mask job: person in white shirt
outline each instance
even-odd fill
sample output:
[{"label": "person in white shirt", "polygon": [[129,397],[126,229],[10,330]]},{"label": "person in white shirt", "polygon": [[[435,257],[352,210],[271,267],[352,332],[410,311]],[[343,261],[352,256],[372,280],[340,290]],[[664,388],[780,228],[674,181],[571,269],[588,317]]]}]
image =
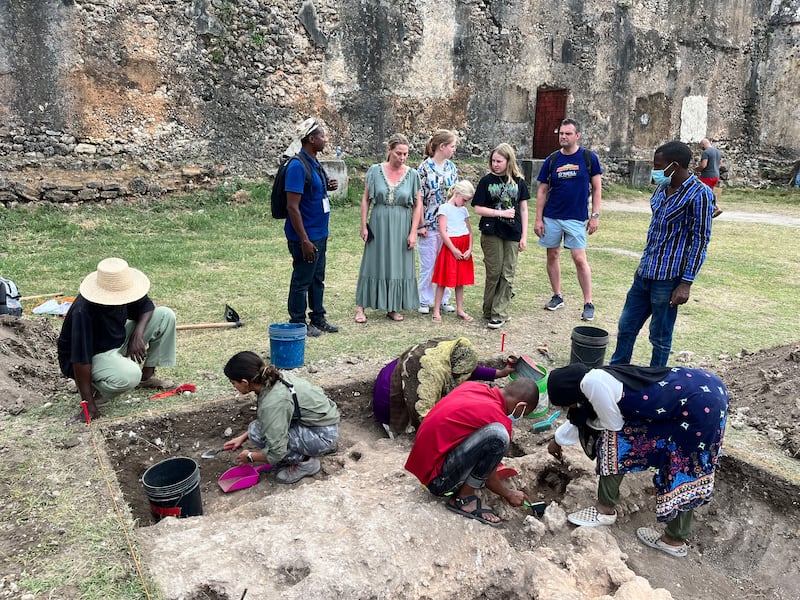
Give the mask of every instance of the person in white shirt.
[{"label": "person in white shirt", "polygon": [[562,446],[581,443],[589,458],[597,458],[599,479],[597,504],[568,515],[568,521],[581,526],[611,525],[616,521],[619,490],[624,474],[652,468],[656,470],[653,480],[656,490],[656,513],[658,521],[668,523],[663,534],[650,527],[638,528],[637,535],[644,544],[680,558],[688,553],[686,541],[690,533],[693,509],[708,503],[713,495],[715,471],[718,464],[728,409],[728,391],[716,374],[698,369],[617,365],[591,369],[581,363],[552,370],[548,379],[548,395],[550,404],[568,408],[568,421],[558,428],[547,449],[555,458],[562,459]]}]

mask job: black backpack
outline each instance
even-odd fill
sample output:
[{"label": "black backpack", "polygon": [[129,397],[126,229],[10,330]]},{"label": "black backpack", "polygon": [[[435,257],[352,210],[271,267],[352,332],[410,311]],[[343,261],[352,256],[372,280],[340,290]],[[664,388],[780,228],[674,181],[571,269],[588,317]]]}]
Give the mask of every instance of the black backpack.
[{"label": "black backpack", "polygon": [[[555,175],[556,169],[556,159],[560,151],[558,150],[551,154],[548,158],[550,162],[550,171],[547,184],[551,185],[552,180]],[[586,148],[583,148],[585,163],[590,180],[592,176],[592,151]]]},{"label": "black backpack", "polygon": [[304,190],[307,190],[311,184],[311,167],[307,160],[300,152],[292,156],[284,159],[281,163],[275,176],[271,193],[271,213],[273,218],[278,219],[285,219],[288,217],[287,202],[287,197],[285,188],[286,172],[289,164],[293,159],[298,159],[303,166],[305,171],[305,179]]},{"label": "black backpack", "polygon": [[0,277],[0,314],[6,314],[18,317],[22,315],[22,307],[20,301],[21,296],[15,283],[11,280]]}]

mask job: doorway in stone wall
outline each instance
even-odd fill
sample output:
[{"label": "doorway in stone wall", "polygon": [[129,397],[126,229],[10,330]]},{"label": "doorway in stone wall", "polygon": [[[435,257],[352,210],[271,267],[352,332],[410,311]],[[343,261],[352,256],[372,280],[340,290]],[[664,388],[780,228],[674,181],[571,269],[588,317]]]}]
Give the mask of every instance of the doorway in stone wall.
[{"label": "doorway in stone wall", "polygon": [[543,159],[559,148],[557,131],[561,121],[566,117],[566,106],[569,89],[553,89],[539,88],[537,92],[532,155],[534,159]]}]

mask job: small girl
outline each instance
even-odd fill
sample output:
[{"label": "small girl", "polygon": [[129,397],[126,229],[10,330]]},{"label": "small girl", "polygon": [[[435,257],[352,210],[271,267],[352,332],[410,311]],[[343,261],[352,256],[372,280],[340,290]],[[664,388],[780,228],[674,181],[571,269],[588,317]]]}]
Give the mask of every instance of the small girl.
[{"label": "small girl", "polygon": [[472,254],[472,246],[473,242],[468,210],[465,205],[474,196],[474,187],[469,181],[461,180],[451,187],[448,193],[448,201],[440,206],[437,213],[438,230],[443,243],[435,264],[432,281],[436,286],[432,320],[438,323],[442,321],[440,311],[443,296],[446,288],[451,287],[455,289],[457,315],[467,323],[474,319],[463,309],[464,285],[474,285],[474,268]]}]

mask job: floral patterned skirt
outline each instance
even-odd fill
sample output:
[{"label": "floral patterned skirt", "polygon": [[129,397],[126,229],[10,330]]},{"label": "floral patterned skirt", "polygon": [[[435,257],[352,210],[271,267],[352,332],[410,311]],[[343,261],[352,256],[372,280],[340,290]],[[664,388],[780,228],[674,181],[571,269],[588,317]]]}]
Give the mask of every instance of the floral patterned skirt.
[{"label": "floral patterned skirt", "polygon": [[675,518],[680,511],[692,510],[710,501],[713,494],[715,469],[718,463],[727,416],[728,394],[723,382],[714,374],[706,371],[676,367],[661,381],[641,391],[624,391],[619,404],[624,420],[621,431],[603,431],[598,441],[597,471],[599,475],[621,474],[640,471],[651,468],[655,470],[653,481],[656,488],[656,514],[659,521],[668,522]]}]

